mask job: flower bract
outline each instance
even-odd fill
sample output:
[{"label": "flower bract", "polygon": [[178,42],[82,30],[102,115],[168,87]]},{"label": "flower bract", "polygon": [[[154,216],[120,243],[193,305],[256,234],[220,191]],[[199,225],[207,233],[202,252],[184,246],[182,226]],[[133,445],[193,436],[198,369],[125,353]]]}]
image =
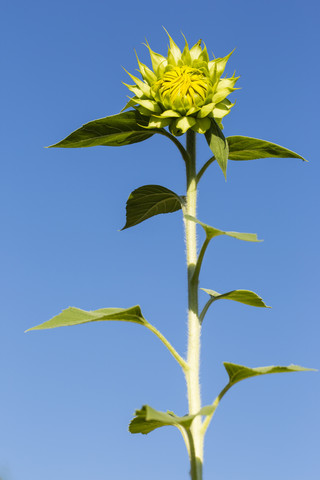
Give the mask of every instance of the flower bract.
[{"label": "flower bract", "polygon": [[162,128],[168,126],[172,134],[177,136],[183,134],[190,128],[199,133],[205,133],[210,127],[210,118],[214,118],[218,125],[222,129],[222,118],[227,115],[234,104],[226,97],[236,89],[235,84],[239,77],[221,77],[232,52],[225,57],[210,60],[206,47],[200,39],[191,49],[185,38],[185,46],[182,52],[168,33],[170,43],[167,58],[155,52],[146,44],[151,58],[152,70],[137,58],[141,79],[127,72],[133,81],[134,85],[125,84],[134,95],[129,101],[124,109],[134,107],[143,115],[149,117],[149,122],[147,128]]}]

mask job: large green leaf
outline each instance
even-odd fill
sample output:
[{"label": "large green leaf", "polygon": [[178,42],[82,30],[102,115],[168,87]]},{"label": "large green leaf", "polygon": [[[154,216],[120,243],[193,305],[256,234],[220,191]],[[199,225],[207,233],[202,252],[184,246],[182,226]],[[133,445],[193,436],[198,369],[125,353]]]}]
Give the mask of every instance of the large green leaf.
[{"label": "large green leaf", "polygon": [[272,308],[265,304],[261,297],[252,291],[246,290],[235,290],[222,294],[212,290],[208,289],[200,288],[205,292],[210,295],[214,302],[215,301],[221,299],[227,299],[239,302],[248,305],[257,307],[261,307]]},{"label": "large green leaf", "polygon": [[229,148],[229,160],[249,160],[274,157],[277,158],[297,158],[306,161],[303,157],[288,149],[273,143],[264,140],[243,136],[231,136],[226,138]]},{"label": "large green leaf", "polygon": [[317,371],[314,369],[307,368],[292,364],[288,366],[272,366],[260,367],[252,368],[241,365],[231,363],[227,362],[224,362],[224,366],[226,370],[229,377],[229,383],[224,387],[220,393],[216,398],[212,405],[214,408],[213,412],[204,420],[203,427],[204,431],[206,431],[214,413],[219,404],[221,400],[231,387],[240,381],[251,377],[275,373],[288,373],[292,372],[313,371]]},{"label": "large green leaf", "polygon": [[129,431],[134,434],[138,433],[147,434],[156,429],[165,426],[170,426],[182,427],[185,429],[189,429],[195,417],[199,415],[204,416],[210,415],[214,410],[214,406],[205,406],[196,414],[183,416],[183,417],[176,416],[173,412],[162,412],[154,409],[148,405],[144,405],[140,410],[136,410],[135,417],[131,422],[129,426]]},{"label": "large green leaf", "polygon": [[129,196],[126,207],[126,223],[122,230],[134,226],[155,215],[174,212],[182,208],[183,198],[180,197],[172,191],[164,187],[157,185],[147,185],[134,190]]},{"label": "large green leaf", "polygon": [[208,239],[211,239],[217,236],[222,235],[226,235],[240,240],[254,242],[258,242],[263,241],[258,239],[256,234],[250,233],[244,233],[229,231],[223,231],[210,226],[189,215],[185,215],[186,220],[187,219],[195,222],[202,226],[202,227],[205,231]]},{"label": "large green leaf", "polygon": [[142,116],[138,111],[134,110],[95,120],[85,124],[61,141],[49,147],[73,148],[99,146],[121,146],[139,142],[147,139],[155,133],[161,133],[162,129],[148,129],[144,128],[148,123],[149,118]]},{"label": "large green leaf", "polygon": [[234,364],[232,363],[224,362],[224,366],[228,374],[229,378],[229,386],[234,384],[240,381],[251,377],[256,376],[274,373],[286,373],[291,372],[312,371],[316,371],[313,369],[307,368],[292,364],[288,366],[272,366],[252,368],[241,365]]},{"label": "large green leaf", "polygon": [[210,129],[206,131],[205,135],[207,142],[226,178],[226,174],[228,157],[228,144],[221,130],[215,120],[211,117],[211,124]]},{"label": "large green leaf", "polygon": [[87,311],[74,307],[70,307],[64,310],[59,314],[48,321],[27,330],[27,331],[34,330],[50,329],[65,326],[69,326],[98,321],[124,321],[137,323],[143,325],[147,324],[142,314],[139,306],[135,306],[127,309],[117,308],[104,308],[93,311]]}]

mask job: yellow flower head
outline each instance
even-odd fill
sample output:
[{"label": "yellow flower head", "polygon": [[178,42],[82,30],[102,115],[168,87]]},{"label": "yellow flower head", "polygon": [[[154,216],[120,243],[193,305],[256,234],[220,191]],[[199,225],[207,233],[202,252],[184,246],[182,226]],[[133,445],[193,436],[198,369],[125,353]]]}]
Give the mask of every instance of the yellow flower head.
[{"label": "yellow flower head", "polygon": [[202,48],[200,39],[190,50],[186,39],[184,48],[182,52],[169,35],[170,44],[166,58],[157,53],[152,51],[148,43],[146,45],[149,50],[152,64],[152,70],[138,60],[139,70],[142,80],[128,73],[134,82],[134,86],[125,84],[134,95],[129,101],[125,108],[134,107],[143,115],[149,117],[149,123],[147,128],[162,128],[168,126],[173,135],[180,135],[184,133],[190,128],[199,133],[205,133],[210,127],[210,118],[214,118],[222,129],[221,119],[229,113],[233,104],[226,97],[235,90],[234,86],[239,77],[221,78],[228,60],[233,52],[223,58],[217,58],[210,61],[205,44]]}]

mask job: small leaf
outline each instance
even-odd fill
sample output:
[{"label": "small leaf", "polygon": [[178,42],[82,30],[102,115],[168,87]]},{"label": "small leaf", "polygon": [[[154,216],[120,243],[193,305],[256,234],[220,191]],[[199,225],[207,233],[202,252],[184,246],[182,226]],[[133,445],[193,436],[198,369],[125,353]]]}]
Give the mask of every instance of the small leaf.
[{"label": "small leaf", "polygon": [[182,208],[183,198],[180,197],[172,191],[164,187],[157,185],[147,185],[134,190],[129,196],[126,207],[126,223],[122,230],[138,224],[156,215],[174,212]]},{"label": "small leaf", "polygon": [[207,142],[226,178],[226,174],[228,157],[228,144],[223,134],[216,121],[211,117],[211,124],[210,129],[206,131],[205,135]]},{"label": "small leaf", "polygon": [[254,242],[258,242],[263,241],[258,239],[256,234],[250,233],[244,233],[229,231],[223,231],[210,226],[189,215],[185,215],[186,220],[187,219],[195,222],[202,226],[202,227],[205,231],[208,239],[212,239],[216,236],[222,235],[226,235],[240,240]]},{"label": "small leaf", "polygon": [[135,417],[131,422],[129,426],[129,431],[134,434],[138,433],[147,434],[156,429],[165,426],[180,426],[186,429],[189,429],[195,417],[199,415],[204,416],[210,415],[214,410],[214,406],[205,406],[196,414],[183,416],[183,417],[176,416],[173,412],[162,412],[154,409],[148,405],[144,405],[140,410],[136,410]]},{"label": "small leaf", "polygon": [[162,129],[146,129],[149,119],[143,116],[138,111],[134,110],[95,120],[85,124],[80,128],[73,132],[63,140],[49,147],[74,148],[100,146],[121,146],[135,143],[143,141],[149,138],[155,133],[161,133]]},{"label": "small leaf", "polygon": [[242,136],[229,136],[227,140],[229,147],[229,160],[250,160],[264,158],[297,158],[306,161],[303,157],[288,149],[273,143],[264,140]]},{"label": "small leaf", "polygon": [[263,367],[251,368],[244,366],[226,362],[224,362],[224,366],[228,374],[230,382],[228,382],[232,385],[242,380],[255,376],[268,374],[275,373],[300,372],[301,371],[317,371],[314,369],[307,368],[292,364],[288,366],[271,366]]},{"label": "small leaf", "polygon": [[215,300],[223,299],[227,299],[239,302],[248,305],[258,307],[272,308],[265,304],[261,297],[252,291],[246,290],[235,290],[228,292],[224,294],[221,294],[212,290],[208,289],[200,288],[208,294]]},{"label": "small leaf", "polygon": [[104,308],[93,311],[87,311],[74,307],[70,307],[64,310],[59,314],[48,321],[27,330],[25,331],[35,330],[50,329],[65,326],[69,326],[98,321],[124,321],[136,323],[143,325],[147,323],[142,314],[139,306],[135,306],[127,309],[117,308]]}]

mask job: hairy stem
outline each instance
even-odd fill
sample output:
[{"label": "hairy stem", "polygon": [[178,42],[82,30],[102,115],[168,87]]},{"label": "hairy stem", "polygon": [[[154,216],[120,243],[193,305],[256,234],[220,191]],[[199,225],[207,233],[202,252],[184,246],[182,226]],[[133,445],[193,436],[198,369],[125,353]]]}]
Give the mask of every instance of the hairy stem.
[{"label": "hairy stem", "polygon": [[[200,341],[201,327],[198,314],[198,278],[194,276],[197,260],[197,252],[196,223],[185,217],[186,252],[187,260],[188,282],[188,352],[187,361],[189,368],[185,375],[187,385],[189,409],[189,414],[195,414],[200,410],[201,406],[200,384],[199,379],[200,355]],[[187,133],[187,150],[189,158],[186,164],[187,184],[186,207],[186,214],[196,218],[197,190],[196,165],[196,134],[191,129]],[[190,445],[191,475],[192,480],[202,480],[203,442],[203,435],[201,431],[202,423],[201,417],[197,415],[192,424],[190,434],[192,441],[193,449]]]}]

